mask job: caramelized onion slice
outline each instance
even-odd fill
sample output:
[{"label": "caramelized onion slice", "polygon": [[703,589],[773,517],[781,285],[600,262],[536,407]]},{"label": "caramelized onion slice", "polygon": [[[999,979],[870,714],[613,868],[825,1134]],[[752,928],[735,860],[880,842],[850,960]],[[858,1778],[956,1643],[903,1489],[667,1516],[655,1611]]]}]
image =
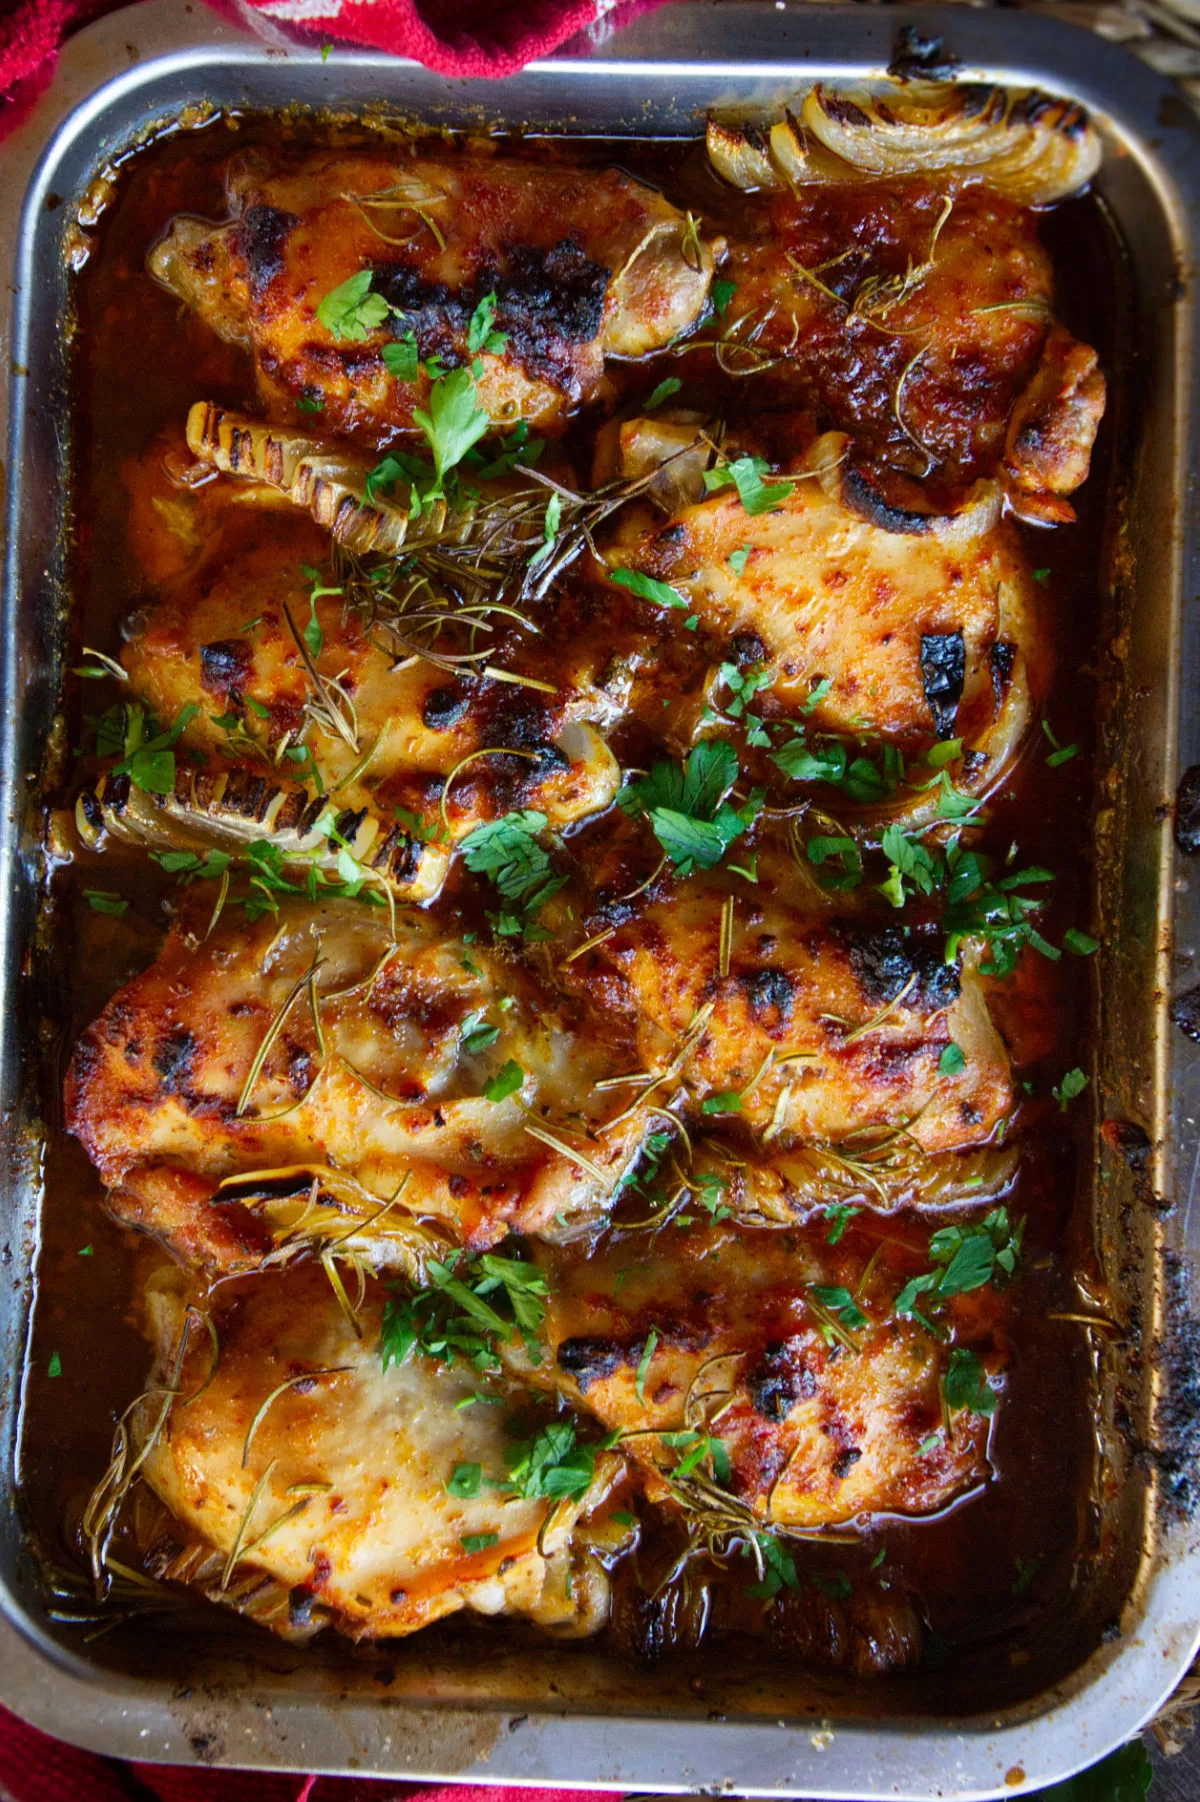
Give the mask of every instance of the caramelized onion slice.
[{"label": "caramelized onion slice", "polygon": [[[376,493],[368,501],[366,487],[371,465],[367,460],[330,452],[317,439],[279,429],[201,401],[190,408],[186,429],[188,447],[198,462],[241,479],[263,483],[286,494],[293,504],[309,512],[316,522],[349,550],[359,554],[397,555],[404,545],[409,523],[407,499],[391,501]],[[427,529],[440,533],[445,519],[445,505],[436,502]]]},{"label": "caramelized onion slice", "polygon": [[818,143],[855,169],[881,176],[939,172],[975,177],[1025,205],[1048,205],[1086,186],[1100,164],[1100,141],[1084,110],[1075,103],[1034,90],[1014,91],[971,84],[914,83],[877,93],[860,90],[836,94],[818,83],[801,104],[802,123]]},{"label": "caramelized onion slice", "polygon": [[172,850],[200,850],[210,844],[231,848],[268,838],[287,857],[301,859],[332,875],[337,865],[340,846],[317,828],[317,822],[332,812],[338,815],[339,832],[356,860],[407,901],[432,901],[445,880],[451,853],[446,845],[422,844],[390,818],[370,808],[340,809],[323,796],[315,799],[298,783],[267,778],[254,769],[200,770],[177,761],[175,786],[164,796],[137,787],[125,776],[106,775],[77,796],[75,825],[83,844],[97,846],[106,832],[126,842]]},{"label": "caramelized onion slice", "polygon": [[1033,90],[1016,91],[978,85],[925,82],[836,92],[818,84],[800,103],[798,117],[787,108],[781,120],[744,122],[710,121],[706,138],[711,163],[720,175],[743,190],[776,188],[810,182],[921,174],[984,183],[1023,205],[1049,205],[1083,188],[1096,172],[1101,156],[1100,140],[1085,111],[1073,102]]}]

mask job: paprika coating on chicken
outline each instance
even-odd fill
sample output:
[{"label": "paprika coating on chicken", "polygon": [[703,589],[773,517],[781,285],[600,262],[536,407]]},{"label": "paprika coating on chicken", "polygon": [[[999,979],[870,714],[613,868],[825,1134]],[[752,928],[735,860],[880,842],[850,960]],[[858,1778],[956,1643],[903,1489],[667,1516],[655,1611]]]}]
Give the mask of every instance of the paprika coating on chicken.
[{"label": "paprika coating on chicken", "polygon": [[1056,736],[1058,599],[1044,527],[1067,544],[1106,400],[1098,354],[1071,333],[1040,213],[1091,180],[1100,142],[1080,109],[1045,95],[912,81],[838,95],[820,87],[759,118],[710,119],[706,143],[628,148],[360,134],[259,134],[157,209],[134,263],[189,367],[148,429],[125,437],[102,542],[120,544],[121,603],[80,639],[88,706],[47,842],[108,932],[112,973],[79,1009],[63,1111],[137,1257],[133,1311],[151,1353],[145,1391],[117,1415],[111,1460],[81,1512],[80,1547],[100,1589],[118,1574],[220,1604],[299,1645],[326,1626],[357,1640],[406,1636],[454,1614],[606,1643],[643,1662],[729,1636],[862,1675],[915,1668],[938,1615],[918,1550],[985,1508],[1021,1435],[1028,1293],[1058,1294],[1045,1141],[1088,1078],[1051,1068],[1071,962],[1098,949],[1023,827],[1032,767],[1044,782],[1082,749]]}]

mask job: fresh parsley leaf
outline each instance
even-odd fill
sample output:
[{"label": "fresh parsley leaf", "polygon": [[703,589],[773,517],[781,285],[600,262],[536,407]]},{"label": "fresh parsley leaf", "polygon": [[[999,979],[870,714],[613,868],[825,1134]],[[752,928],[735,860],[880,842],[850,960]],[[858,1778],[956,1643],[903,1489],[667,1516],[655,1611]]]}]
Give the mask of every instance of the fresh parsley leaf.
[{"label": "fresh parsley leaf", "polygon": [[[862,878],[862,860],[855,841],[849,836],[815,835],[806,841],[805,849],[808,862],[822,868],[821,886],[831,892],[847,891],[859,885]],[[824,868],[832,862],[838,867],[832,869]]]},{"label": "fresh parsley leaf", "polygon": [[472,1499],[480,1495],[482,1482],[482,1469],[479,1463],[459,1463],[444,1486],[449,1494],[460,1499]]},{"label": "fresh parsley leaf", "polygon": [[713,280],[710,291],[710,296],[714,309],[723,322],[726,317],[728,307],[737,290],[737,283],[729,279],[718,277]]},{"label": "fresh parsley leaf", "polygon": [[867,1317],[859,1307],[848,1289],[843,1286],[830,1286],[812,1285],[812,1293],[825,1308],[836,1316],[848,1330],[858,1330],[868,1325]]},{"label": "fresh parsley leaf", "polygon": [[890,870],[888,881],[880,886],[880,892],[897,908],[904,907],[906,898],[905,881],[909,882],[914,890],[926,896],[932,894],[938,879],[938,869],[933,856],[919,838],[908,835],[895,823],[885,829],[882,838],[882,851],[889,860]]},{"label": "fresh parsley leaf", "polygon": [[610,580],[626,588],[639,597],[662,607],[686,609],[689,603],[670,585],[629,568],[616,568],[609,571]]},{"label": "fresh parsley leaf", "polygon": [[[722,710],[729,718],[740,718],[755,694],[772,683],[772,672],[764,664],[744,672],[733,662],[724,662],[718,667],[723,684],[732,691],[734,697]],[[770,743],[769,739],[765,739],[766,744]]]},{"label": "fresh parsley leaf", "polygon": [[556,1420],[547,1424],[531,1439],[517,1442],[509,1447],[506,1455],[509,1463],[508,1482],[512,1491],[526,1499],[580,1499],[594,1481],[597,1454],[620,1438],[619,1432],[598,1443],[579,1445],[574,1420]]},{"label": "fresh parsley leaf", "polygon": [[831,1600],[848,1600],[853,1594],[853,1588],[848,1575],[843,1569],[831,1574],[811,1573],[811,1580],[819,1592]]},{"label": "fresh parsley leaf", "polygon": [[463,1021],[460,1031],[460,1043],[463,1051],[470,1055],[477,1055],[491,1047],[499,1037],[499,1028],[484,1022],[482,1014],[473,1014]]},{"label": "fresh parsley leaf", "polygon": [[965,1226],[955,1225],[939,1229],[931,1235],[929,1246],[930,1260],[938,1267],[912,1278],[898,1294],[893,1310],[898,1317],[909,1317],[929,1325],[926,1315],[917,1308],[918,1300],[928,1298],[924,1305],[934,1311],[945,1300],[1012,1276],[1022,1245],[1023,1221],[1013,1226],[1007,1209],[1002,1206],[990,1211],[983,1221]]},{"label": "fresh parsley leaf", "polygon": [[824,1211],[825,1218],[830,1221],[830,1228],[826,1235],[826,1242],[832,1246],[840,1242],[852,1218],[862,1212],[862,1208],[834,1202],[827,1205]]},{"label": "fresh parsley leaf", "polygon": [[964,1410],[985,1417],[994,1415],[997,1405],[997,1396],[989,1384],[982,1364],[976,1353],[969,1348],[956,1346],[951,1350],[947,1368],[943,1381],[943,1390],[947,1405],[953,1411]]},{"label": "fresh parsley leaf", "polygon": [[508,1059],[499,1072],[484,1085],[483,1092],[484,1098],[493,1103],[501,1103],[522,1089],[525,1078],[525,1073],[520,1065],[513,1059]]},{"label": "fresh parsley leaf", "polygon": [[305,396],[298,397],[296,404],[299,411],[314,414],[322,412],[325,407],[324,397],[318,396]]},{"label": "fresh parsley leaf", "polygon": [[1076,928],[1069,928],[1063,935],[1064,948],[1078,956],[1089,956],[1099,949],[1100,941]]},{"label": "fresh parsley leaf", "polygon": [[657,385],[643,403],[643,412],[648,413],[654,411],[668,399],[679,393],[682,387],[682,381],[676,377],[667,377]]},{"label": "fresh parsley leaf", "polygon": [[47,1376],[51,1378],[56,1378],[62,1375],[62,1365],[59,1353],[56,1351],[51,1354],[47,1367]]},{"label": "fresh parsley leaf", "polygon": [[771,511],[789,497],[795,484],[792,479],[773,484],[764,484],[762,478],[769,470],[769,464],[762,458],[744,456],[731,462],[722,462],[704,474],[705,490],[710,493],[732,483],[736,488],[746,514],[755,515]]},{"label": "fresh parsley leaf", "polygon": [[705,739],[690,752],[683,766],[668,760],[657,762],[646,775],[632,780],[618,793],[618,804],[633,817],[645,813],[661,846],[684,878],[697,869],[715,867],[730,846],[749,828],[762,805],[763,794],[755,789],[741,807],[735,809],[725,798],[740,774],[734,749],[723,740]]},{"label": "fresh parsley leaf", "polygon": [[113,774],[128,774],[133,785],[151,793],[168,794],[173,790],[175,782],[175,759],[173,748],[188,725],[201,711],[198,705],[190,703],[182,709],[170,728],[156,731],[157,721],[137,703],[124,706],[123,760],[114,766]]},{"label": "fresh parsley leaf", "polygon": [[[774,1598],[784,1588],[797,1592],[801,1589],[801,1582],[796,1570],[794,1558],[774,1536],[768,1533],[755,1533],[754,1539],[763,1571],[763,1581],[747,1587],[746,1593],[757,1600]],[[754,1557],[752,1546],[742,1544],[744,1556]]]},{"label": "fresh parsley leaf", "polygon": [[943,1049],[939,1058],[938,1069],[941,1074],[954,1075],[961,1073],[965,1067],[965,1057],[961,1048],[955,1042],[950,1042]]},{"label": "fresh parsley leaf", "polygon": [[635,1391],[639,1405],[645,1409],[644,1385],[659,1339],[658,1330],[651,1328],[646,1341],[645,1348],[637,1368],[635,1380]]},{"label": "fresh parsley leaf", "polygon": [[707,1116],[725,1115],[742,1111],[743,1105],[741,1097],[736,1091],[726,1090],[707,1097],[701,1103],[701,1113]]},{"label": "fresh parsley leaf", "polygon": [[1066,1113],[1069,1103],[1083,1093],[1088,1086],[1089,1078],[1080,1068],[1075,1067],[1064,1074],[1059,1085],[1053,1087],[1051,1091],[1052,1096],[1059,1104],[1061,1113]]},{"label": "fresh parsley leaf", "polygon": [[497,298],[494,291],[481,298],[475,308],[468,326],[468,349],[473,354],[484,352],[500,356],[509,341],[509,334],[494,330]]},{"label": "fresh parsley leaf", "polygon": [[115,892],[90,889],[86,889],[82,892],[91,909],[99,913],[119,917],[123,916],[128,910],[130,902]]},{"label": "fresh parsley leaf", "polygon": [[827,677],[822,677],[817,682],[806,699],[800,704],[799,712],[806,716],[812,713],[828,695],[832,687],[832,680]]},{"label": "fresh parsley leaf", "polygon": [[382,295],[370,292],[374,273],[369,269],[362,269],[325,295],[317,306],[317,320],[337,340],[362,341],[383,324],[391,309]]},{"label": "fresh parsley leaf", "polygon": [[1017,1574],[1011,1590],[1014,1597],[1021,1597],[1027,1592],[1043,1561],[1041,1557],[1027,1559],[1018,1554],[1014,1560]]},{"label": "fresh parsley leaf", "polygon": [[387,372],[398,381],[413,384],[419,377],[419,352],[414,330],[410,327],[398,337],[382,347],[381,356]]},{"label": "fresh parsley leaf", "polygon": [[531,572],[541,565],[551,554],[560,528],[562,512],[562,498],[556,493],[552,493],[547,503],[543,526],[543,541],[529,561],[528,568]]},{"label": "fresh parsley leaf", "polygon": [[461,1536],[460,1543],[467,1554],[474,1554],[489,1549],[499,1542],[499,1534],[495,1532]]},{"label": "fresh parsley leaf", "polygon": [[513,935],[529,931],[535,915],[546,902],[563,887],[567,879],[554,873],[549,852],[541,843],[538,836],[548,828],[547,815],[534,809],[511,813],[473,829],[462,841],[462,850],[468,869],[488,876],[514,911],[511,916]]},{"label": "fresh parsley leaf", "polygon": [[749,547],[742,547],[730,553],[728,560],[730,566],[739,577],[743,574],[751,552]]},{"label": "fresh parsley leaf", "polygon": [[432,383],[428,409],[413,409],[413,419],[425,435],[433,457],[435,469],[435,488],[429,498],[443,497],[446,476],[489,429],[489,415],[478,405],[474,381],[470,370],[464,367],[454,370]]}]

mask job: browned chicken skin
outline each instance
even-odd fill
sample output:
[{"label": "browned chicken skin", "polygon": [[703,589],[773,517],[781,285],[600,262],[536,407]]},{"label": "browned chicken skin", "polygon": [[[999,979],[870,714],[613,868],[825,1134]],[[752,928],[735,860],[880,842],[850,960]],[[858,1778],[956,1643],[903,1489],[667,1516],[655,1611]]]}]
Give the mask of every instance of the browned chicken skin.
[{"label": "browned chicken skin", "polygon": [[[618,169],[470,149],[253,152],[228,164],[224,222],[177,216],[150,252],[150,272],[251,360],[254,389],[197,393],[188,419],[124,471],[140,592],[118,656],[126,718],[177,731],[168,780],[146,788],[119,753],[90,762],[73,819],[84,846],[236,848],[220,888],[184,863],[167,941],[80,1037],[66,1081],[66,1119],[104,1181],[112,1213],[176,1259],[142,1283],[152,1393],[171,1396],[143,1467],[155,1510],[138,1546],[150,1569],[300,1640],[326,1621],[355,1637],[408,1633],[456,1610],[514,1614],[561,1635],[600,1632],[643,1659],[714,1627],[864,1673],[912,1665],[925,1633],[918,1598],[886,1575],[830,1592],[781,1576],[811,1536],[866,1533],[879,1515],[934,1516],[989,1482],[991,1419],[1005,1392],[1007,1282],[1020,1247],[1016,1080],[975,927],[946,938],[947,858],[983,846],[974,809],[1003,785],[1050,688],[1045,596],[1014,521],[1068,523],[1105,402],[1096,356],[1056,322],[1053,274],[1031,207],[1088,177],[1098,152],[1082,114],[993,97],[936,116],[942,153],[923,171],[910,155],[921,95],[884,110],[812,96],[805,127],[709,134],[728,188],[703,220]],[[681,867],[641,785],[717,739],[744,820],[715,863]],[[557,1489],[511,1478],[523,1436],[565,1430],[586,1478]],[[897,774],[878,803],[807,770],[832,745]],[[436,412],[454,393],[471,414],[446,481]],[[937,1235],[985,1246],[982,1265],[949,1282]],[[548,870],[551,888],[526,918],[503,874]],[[501,825],[512,865],[472,861],[469,834]],[[889,177],[851,163],[877,129],[896,158]],[[533,473],[517,459],[519,421],[551,440]],[[529,1286],[523,1319],[495,1271],[507,1257]],[[932,876],[919,893],[888,860],[924,853]],[[844,849],[835,893],[812,833]],[[254,887],[256,853],[293,882]],[[134,1407],[131,1446],[155,1411]]]},{"label": "browned chicken skin", "polygon": [[[413,426],[412,409],[428,402],[429,378],[399,382],[384,369],[382,346],[412,330],[421,359],[438,357],[446,368],[480,355],[479,401],[496,423],[524,419],[541,428],[554,426],[598,388],[606,355],[632,357],[660,349],[700,315],[711,278],[712,253],[705,244],[684,255],[685,218],[654,191],[615,171],[548,168],[535,162],[462,156],[438,160],[346,153],[271,171],[248,160],[231,166],[227,190],[235,223],[215,229],[199,221],[178,220],[151,255],[151,271],[199,310],[219,334],[252,349],[264,404],[290,419],[299,399],[320,400],[324,428],[375,447]],[[345,342],[317,320],[318,304],[346,280],[369,268],[375,292],[392,305],[387,320]],[[498,352],[468,344],[468,326],[480,300],[496,295],[494,330],[508,337]]]}]

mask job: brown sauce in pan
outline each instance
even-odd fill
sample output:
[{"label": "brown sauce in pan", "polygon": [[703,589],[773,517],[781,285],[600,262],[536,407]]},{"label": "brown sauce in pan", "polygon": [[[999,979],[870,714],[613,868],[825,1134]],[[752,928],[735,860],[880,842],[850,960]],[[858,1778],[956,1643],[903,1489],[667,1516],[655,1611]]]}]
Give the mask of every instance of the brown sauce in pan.
[{"label": "brown sauce in pan", "polygon": [[[995,1476],[985,1490],[932,1522],[883,1522],[861,1545],[813,1555],[802,1567],[864,1574],[882,1544],[891,1576],[919,1592],[934,1633],[931,1663],[1001,1672],[1021,1663],[1029,1646],[1060,1633],[1080,1567],[1097,1552],[1091,1364],[1086,1331],[1049,1315],[1080,1310],[1075,1278],[1087,1243],[1088,1096],[1063,1115],[1048,1093],[1065,1070],[1088,1061],[1090,963],[1066,957],[1056,966],[1028,954],[993,1006],[1032,1092],[1022,1109],[1023,1164],[1011,1210],[1027,1217],[1024,1260],[1013,1294],[1007,1385],[990,1447]],[[76,1036],[115,991],[156,953],[173,884],[145,855],[116,847],[106,851],[102,876],[87,856],[55,872],[45,1015],[51,1025],[44,1108],[49,1130],[36,1333],[22,1456],[24,1514],[38,1543],[52,1558],[65,1559],[63,1526],[108,1460],[113,1419],[142,1386],[148,1354],[128,1317],[135,1243],[105,1216],[98,1179],[78,1145],[61,1131],[60,1082]],[[222,164],[228,155],[290,128],[248,118],[166,138],[128,160],[77,286],[78,334],[75,352],[73,642],[113,650],[119,618],[138,605],[140,579],[126,543],[121,466],[182,417],[197,396],[253,410],[250,366],[144,274],[145,252],[175,213],[223,217]],[[1034,736],[1011,783],[989,808],[988,848],[1002,852],[1017,838],[1022,864],[1047,864],[1058,877],[1043,929],[1058,943],[1066,926],[1089,924],[1090,829],[1101,607],[1099,564],[1119,376],[1110,296],[1119,275],[1099,208],[1086,198],[1066,204],[1042,223],[1056,266],[1063,322],[1097,350],[1110,382],[1110,404],[1086,486],[1075,498],[1078,525],[1030,534],[1030,554],[1053,600],[1056,671],[1049,716],[1059,741],[1079,743],[1081,753],[1058,769],[1046,768],[1047,741]],[[733,200],[708,171],[701,147],[624,141],[612,147],[590,143],[570,153],[610,161],[665,187],[676,204],[704,214],[710,233]],[[119,889],[133,904],[122,919],[93,912],[81,897],[87,886]],[[72,680],[66,699],[67,743],[77,747],[92,685]],[[634,372],[630,398],[660,379],[653,363]],[[535,155],[557,153],[542,140]]]}]

